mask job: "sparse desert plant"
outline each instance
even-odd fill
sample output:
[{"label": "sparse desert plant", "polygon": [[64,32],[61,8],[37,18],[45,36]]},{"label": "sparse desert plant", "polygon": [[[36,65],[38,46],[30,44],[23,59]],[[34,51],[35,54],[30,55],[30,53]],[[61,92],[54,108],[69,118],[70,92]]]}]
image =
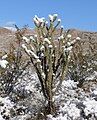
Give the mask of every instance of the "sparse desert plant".
[{"label": "sparse desert plant", "polygon": [[[69,32],[67,31],[63,31],[63,26],[61,26],[60,33],[60,34],[58,38],[55,43],[54,34],[56,29],[59,24],[60,24],[61,20],[59,18],[57,22],[57,14],[56,14],[52,15],[49,15],[49,23],[43,18],[38,18],[36,15],[34,18],[34,22],[37,29],[37,34],[33,36],[28,37],[24,36],[18,32],[19,39],[23,41],[22,47],[29,57],[31,62],[33,65],[35,69],[40,82],[43,94],[47,102],[48,106],[46,106],[48,109],[48,113],[53,114],[55,114],[54,97],[60,88],[66,74],[68,70],[68,66],[70,61],[71,52],[72,48],[76,41],[76,40],[71,41],[71,35],[67,33]],[[17,31],[19,31],[18,28]],[[56,43],[57,41],[57,45]],[[56,23],[56,26],[55,24]]]},{"label": "sparse desert plant", "polygon": [[[89,42],[89,46],[88,51],[84,51],[83,46],[84,44],[85,43],[80,40],[78,40],[78,41],[73,48],[72,53],[71,62],[70,60],[70,64],[69,68],[70,67],[68,71],[68,75],[70,78],[71,79],[75,81],[76,82],[78,82],[78,87],[83,87],[83,85],[90,76],[91,74],[92,76],[94,72],[97,71],[97,66],[96,62],[97,58],[96,47],[94,46],[97,46],[97,44],[96,43],[92,43],[91,39]],[[93,79],[95,79],[94,77]]]},{"label": "sparse desert plant", "polygon": [[16,46],[12,44],[10,46],[10,50],[7,52],[2,53],[4,54],[1,59],[2,62],[6,61],[5,62],[6,62],[4,67],[4,64],[3,66],[4,62],[3,64],[1,64],[0,71],[0,83],[2,87],[2,89],[4,93],[5,94],[9,95],[15,88],[16,84],[17,83],[19,78],[23,79],[23,75],[25,74],[23,74],[27,67],[28,67],[30,63],[28,60],[27,62],[23,60],[23,53],[22,55],[23,50],[21,48],[21,44],[18,38],[17,33],[16,35],[17,39],[16,44],[17,42]]}]

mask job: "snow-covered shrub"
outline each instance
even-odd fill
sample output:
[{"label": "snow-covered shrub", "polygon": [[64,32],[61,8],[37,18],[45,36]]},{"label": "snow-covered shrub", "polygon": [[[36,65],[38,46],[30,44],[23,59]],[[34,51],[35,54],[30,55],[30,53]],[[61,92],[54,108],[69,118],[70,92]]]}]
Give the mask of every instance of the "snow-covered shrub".
[{"label": "snow-covered shrub", "polygon": [[95,115],[96,119],[97,117],[97,101],[93,100],[95,99],[88,99],[90,98],[86,99],[87,100],[82,103],[86,106],[85,107],[84,112],[86,116],[92,115],[90,116]]},{"label": "snow-covered shrub", "polygon": [[9,99],[9,97],[5,97],[5,98],[0,97],[0,117],[1,115],[0,120],[9,120],[9,119],[11,116],[10,109],[12,109],[14,105]]},{"label": "snow-covered shrub", "polygon": [[77,82],[78,82],[78,87],[83,87],[84,82],[90,78],[92,74],[92,77],[93,75],[92,80],[96,80],[95,75],[94,77],[94,72],[97,71],[96,67],[97,68],[96,62],[97,58],[97,57],[96,49],[93,47],[95,46],[90,43],[89,42],[89,47],[87,52],[84,52],[83,45],[83,44],[81,40],[82,39],[78,40],[76,41],[78,41],[75,45],[72,51],[73,51],[72,54],[73,52],[71,59],[69,68],[68,73],[69,79],[71,79]]},{"label": "snow-covered shrub", "polygon": [[[18,39],[18,36],[17,39],[17,43],[15,47],[12,43],[11,45],[9,49],[11,49],[6,53],[1,53],[4,54],[1,59],[0,62],[0,83],[1,87],[0,89],[1,89],[4,91],[2,92],[9,95],[12,91],[13,93],[14,87],[15,87],[17,83],[19,78],[23,79],[24,72],[27,67],[29,66],[30,62],[28,61],[26,62],[23,57],[21,46],[20,44],[21,44]],[[25,74],[27,74],[26,72]]]},{"label": "snow-covered shrub", "polygon": [[0,97],[0,120],[16,120],[17,119],[18,120],[19,117],[19,119],[26,118],[22,120],[27,120],[25,119],[29,118],[29,114],[27,114],[27,110],[28,111],[26,107],[22,105],[21,106],[11,101],[9,97]]},{"label": "snow-covered shrub", "polygon": [[[18,32],[18,36],[20,36],[20,38],[19,39],[23,41],[22,47],[29,57],[31,62],[33,65],[35,69],[39,79],[41,86],[43,94],[48,103],[48,112],[52,114],[54,114],[55,113],[53,100],[53,96],[55,96],[57,92],[60,88],[66,74],[68,69],[68,65],[70,61],[70,59],[72,48],[76,41],[77,40],[72,40],[71,42],[71,35],[67,33],[69,32],[63,31],[63,26],[61,26],[59,38],[58,36],[57,41],[57,47],[56,45],[54,37],[54,34],[57,27],[60,24],[61,20],[59,19],[57,20],[58,15],[56,14],[52,15],[49,15],[49,24],[46,20],[45,22],[45,18],[40,18],[35,15],[34,20],[38,33],[35,35],[28,38],[25,36],[24,36]],[[55,22],[56,20],[56,24],[55,26]],[[17,30],[19,31],[18,28]]]}]

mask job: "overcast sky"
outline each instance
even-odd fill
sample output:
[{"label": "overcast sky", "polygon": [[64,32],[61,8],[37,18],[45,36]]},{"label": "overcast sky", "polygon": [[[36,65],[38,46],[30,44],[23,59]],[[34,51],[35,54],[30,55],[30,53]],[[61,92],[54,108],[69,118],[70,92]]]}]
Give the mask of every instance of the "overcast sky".
[{"label": "overcast sky", "polygon": [[33,28],[35,27],[33,23],[33,18],[36,14],[37,15],[40,17],[45,17],[47,21],[48,19],[48,15],[51,14],[58,14],[58,15],[61,20],[61,25],[64,25],[65,29],[73,28],[81,30],[93,31],[97,32],[97,0],[0,0],[0,26],[10,26],[14,23],[15,23],[20,27],[22,27],[27,24],[29,25],[29,27]]}]

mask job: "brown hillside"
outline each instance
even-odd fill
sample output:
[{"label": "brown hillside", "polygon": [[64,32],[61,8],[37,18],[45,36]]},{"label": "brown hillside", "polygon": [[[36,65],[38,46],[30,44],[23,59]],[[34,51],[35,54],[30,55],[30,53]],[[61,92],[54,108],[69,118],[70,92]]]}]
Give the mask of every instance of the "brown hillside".
[{"label": "brown hillside", "polygon": [[12,32],[11,31],[5,28],[0,27],[0,35],[4,34],[8,34]]},{"label": "brown hillside", "polygon": [[[83,50],[84,48],[88,50],[89,41],[93,41],[92,42],[97,44],[97,32],[90,32],[84,31],[73,29],[69,29],[69,34],[73,35],[72,36],[72,40],[73,39],[79,36],[80,37],[82,42],[84,41],[85,43],[83,47]],[[0,28],[0,52],[5,51],[7,51],[9,49],[10,45],[10,43],[14,43],[16,40],[15,33],[12,31],[8,29],[4,28]],[[25,34],[26,36],[33,35],[37,33],[37,30],[35,29],[28,29]],[[59,36],[60,31],[58,28],[55,33],[55,39],[56,41],[58,36]]]}]

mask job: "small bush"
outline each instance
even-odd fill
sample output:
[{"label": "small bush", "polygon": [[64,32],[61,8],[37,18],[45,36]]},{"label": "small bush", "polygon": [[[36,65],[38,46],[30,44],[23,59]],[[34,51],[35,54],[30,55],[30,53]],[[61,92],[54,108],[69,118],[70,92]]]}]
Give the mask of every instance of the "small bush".
[{"label": "small bush", "polygon": [[[84,44],[80,39],[75,45],[72,51],[73,51],[72,54],[72,55],[69,68],[68,73],[68,77],[69,75],[70,79],[75,80],[73,81],[78,82],[78,87],[83,87],[83,85],[90,76],[91,78],[91,74],[92,76],[96,70],[97,72],[97,63],[96,65],[97,56],[95,44],[93,44],[90,40],[89,42],[89,46],[88,51],[84,52],[83,46]],[[93,79],[96,80],[96,78]]]},{"label": "small bush", "polygon": [[3,94],[7,94],[8,95],[13,92],[14,92],[15,86],[17,85],[19,77],[21,79],[23,79],[24,72],[29,65],[30,63],[29,61],[27,62],[23,60],[23,52],[21,48],[21,44],[17,36],[17,42],[16,47],[12,44],[10,45],[10,49],[6,54],[5,52],[1,60],[4,61],[4,60],[8,62],[6,66],[4,67],[5,66],[1,66],[4,64],[1,64],[0,71],[0,79],[1,89],[3,90]]}]

